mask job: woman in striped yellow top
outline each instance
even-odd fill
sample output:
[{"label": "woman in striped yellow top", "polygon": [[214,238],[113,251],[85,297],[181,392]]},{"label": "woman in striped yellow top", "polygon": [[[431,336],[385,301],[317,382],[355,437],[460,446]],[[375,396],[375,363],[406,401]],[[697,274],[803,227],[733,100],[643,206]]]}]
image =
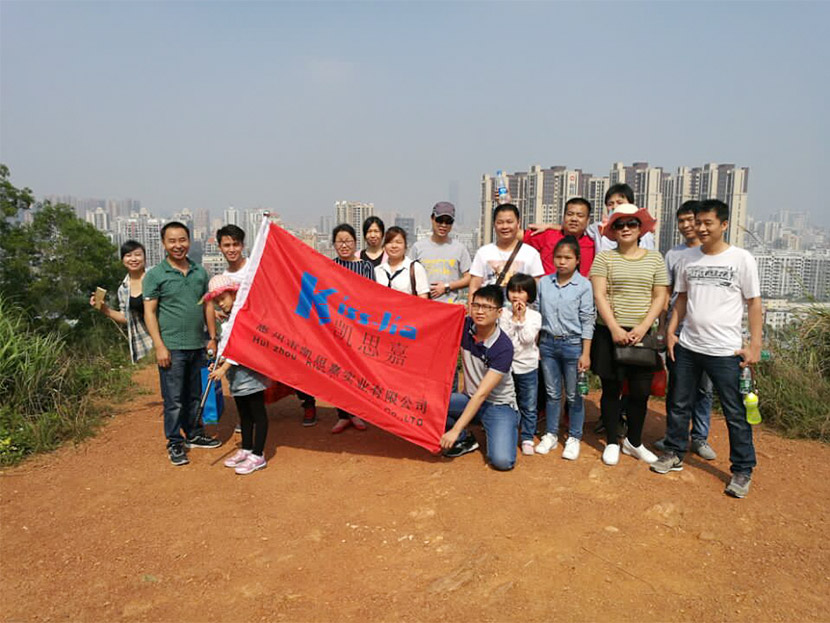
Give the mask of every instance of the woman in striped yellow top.
[{"label": "woman in striped yellow top", "polygon": [[654,229],[655,221],[647,211],[630,204],[624,204],[616,207],[603,230],[604,236],[617,241],[617,249],[601,252],[594,260],[590,273],[598,315],[598,320],[591,351],[592,369],[602,380],[601,415],[606,432],[607,444],[602,456],[603,462],[608,465],[616,465],[619,460],[620,449],[619,440],[621,391],[624,379],[628,381],[628,431],[622,445],[622,452],[649,463],[657,459],[642,443],[642,434],[654,368],[618,364],[614,358],[614,345],[625,346],[638,344],[651,329],[666,301],[668,281],[666,267],[660,252],[639,248],[639,238]]}]

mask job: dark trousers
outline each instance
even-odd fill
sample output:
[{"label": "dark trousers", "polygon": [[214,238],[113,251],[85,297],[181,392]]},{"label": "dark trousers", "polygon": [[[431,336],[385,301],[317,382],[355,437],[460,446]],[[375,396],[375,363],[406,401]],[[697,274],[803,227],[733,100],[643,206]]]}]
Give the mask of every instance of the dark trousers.
[{"label": "dark trousers", "polygon": [[[628,431],[626,436],[632,445],[639,446],[642,442],[642,435],[653,374],[651,368],[639,368],[635,366],[621,366],[623,370],[622,377],[628,380],[628,389],[626,409]],[[602,420],[606,430],[606,439],[609,444],[618,444],[621,419],[620,418],[622,385],[623,381],[618,377],[610,378],[602,377],[602,394],[600,402]]]},{"label": "dark trousers", "polygon": [[171,365],[166,368],[159,367],[160,383],[163,401],[164,429],[168,447],[184,443],[185,439],[180,432],[183,431],[188,439],[204,433],[204,429],[198,417],[198,410],[201,397],[201,369],[204,364],[204,350],[170,350]]},{"label": "dark trousers", "polygon": [[703,374],[707,374],[718,394],[727,425],[729,438],[731,471],[735,473],[750,474],[756,463],[752,428],[746,419],[746,411],[739,388],[739,380],[741,372],[739,356],[714,356],[698,353],[684,348],[678,344],[675,348],[674,380],[671,410],[667,420],[666,449],[683,457],[689,446],[689,428]]},{"label": "dark trousers", "polygon": [[255,393],[243,396],[234,396],[240,422],[242,442],[242,449],[252,451],[254,455],[263,456],[265,442],[267,437],[268,423],[263,390]]}]

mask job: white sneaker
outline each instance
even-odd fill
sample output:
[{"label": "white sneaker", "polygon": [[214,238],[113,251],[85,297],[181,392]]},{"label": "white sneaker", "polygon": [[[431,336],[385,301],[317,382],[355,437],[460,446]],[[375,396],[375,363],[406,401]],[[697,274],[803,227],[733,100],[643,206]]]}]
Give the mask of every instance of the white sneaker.
[{"label": "white sneaker", "polygon": [[545,433],[542,437],[539,444],[535,447],[535,452],[543,455],[547,454],[558,445],[558,436],[552,433]]},{"label": "white sneaker", "polygon": [[573,437],[569,437],[566,441],[563,449],[562,458],[568,460],[575,460],[578,458],[580,451],[580,439]]},{"label": "white sneaker", "polygon": [[620,448],[619,444],[608,444],[605,448],[602,455],[602,459],[603,463],[610,466],[617,465],[619,461],[620,452]]},{"label": "white sneaker", "polygon": [[631,444],[627,438],[623,439],[622,452],[627,455],[632,456],[648,464],[654,463],[659,458],[642,444],[636,447]]},{"label": "white sneaker", "polygon": [[532,440],[526,440],[521,442],[521,451],[523,455],[529,456],[534,454],[534,446]]}]

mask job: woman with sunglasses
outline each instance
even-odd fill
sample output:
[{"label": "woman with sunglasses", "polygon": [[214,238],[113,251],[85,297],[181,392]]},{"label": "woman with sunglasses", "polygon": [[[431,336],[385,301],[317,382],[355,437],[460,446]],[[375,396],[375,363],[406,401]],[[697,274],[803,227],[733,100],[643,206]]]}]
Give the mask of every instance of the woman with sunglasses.
[{"label": "woman with sunglasses", "polygon": [[622,445],[622,452],[650,464],[658,458],[642,444],[642,435],[651,383],[655,367],[619,364],[615,359],[614,346],[635,346],[644,338],[663,309],[667,296],[668,277],[664,261],[659,252],[638,247],[640,237],[654,230],[655,220],[646,209],[629,204],[618,205],[602,230],[603,236],[617,241],[617,248],[600,252],[594,260],[590,273],[598,316],[591,352],[592,369],[602,380],[601,415],[605,427],[607,443],[601,459],[607,465],[616,465],[619,461],[620,449],[619,439],[621,394],[624,380],[628,382],[627,433]]}]

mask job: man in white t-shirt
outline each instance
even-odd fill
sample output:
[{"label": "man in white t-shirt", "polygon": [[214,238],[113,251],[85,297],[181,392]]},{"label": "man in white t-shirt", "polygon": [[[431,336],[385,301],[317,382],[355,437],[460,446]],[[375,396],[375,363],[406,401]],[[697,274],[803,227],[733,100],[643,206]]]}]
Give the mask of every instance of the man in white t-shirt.
[{"label": "man in white t-shirt", "polygon": [[[544,270],[539,252],[530,246],[521,243],[519,238],[520,226],[520,213],[515,205],[507,203],[498,206],[494,209],[493,220],[496,237],[496,242],[482,246],[475,254],[470,270],[469,300],[471,303],[475,291],[486,285],[496,284],[504,288],[512,275],[519,273],[528,274],[538,281],[544,274]],[[517,245],[521,245],[512,260],[510,260]]]},{"label": "man in white t-shirt", "polygon": [[[724,492],[741,499],[749,493],[751,474],[756,462],[751,426],[746,419],[746,411],[739,388],[741,370],[760,361],[762,330],[762,309],[757,265],[753,256],[745,250],[730,245],[722,238],[728,227],[729,209],[725,203],[712,199],[701,202],[695,211],[695,223],[701,247],[689,250],[678,276],[675,288],[678,295],[667,333],[668,354],[674,361],[675,384],[672,399],[673,407],[667,422],[666,451],[650,468],[658,474],[681,470],[689,441],[689,424],[702,374],[708,374],[719,396],[728,428],[732,479]],[[749,347],[744,347],[742,339],[742,316],[745,301],[747,306],[750,336]],[[685,318],[679,338],[676,331]]]},{"label": "man in white t-shirt", "polygon": [[244,244],[245,233],[242,229],[233,224],[224,226],[217,231],[216,238],[217,244],[221,252],[228,264],[228,268],[222,274],[232,279],[236,283],[241,284],[244,279],[247,272],[248,262],[244,254],[245,242]]}]

